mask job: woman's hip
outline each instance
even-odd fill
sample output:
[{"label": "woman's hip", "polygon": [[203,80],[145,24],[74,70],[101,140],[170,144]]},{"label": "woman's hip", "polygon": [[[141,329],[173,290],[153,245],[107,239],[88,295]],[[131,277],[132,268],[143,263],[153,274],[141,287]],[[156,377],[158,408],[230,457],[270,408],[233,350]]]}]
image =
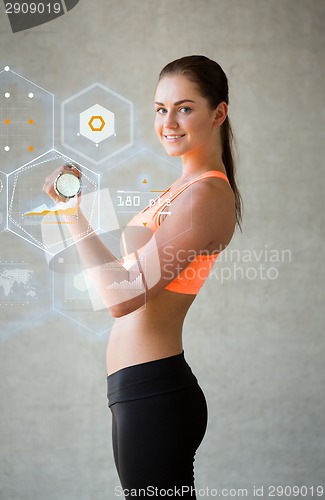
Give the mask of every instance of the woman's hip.
[{"label": "woman's hip", "polygon": [[199,396],[203,394],[196,378],[186,360],[183,352],[173,356],[129,366],[121,369],[107,376],[107,388],[108,406],[112,408],[113,404],[147,398],[170,393],[177,391],[191,389],[190,392],[195,393]]},{"label": "woman's hip", "polygon": [[203,392],[195,376],[186,361],[183,352],[181,354],[124,368],[107,377],[107,386],[108,404],[112,413],[115,431],[118,438],[120,453],[124,449],[128,454],[130,449],[141,450],[151,456],[173,457],[177,460],[187,456],[192,464],[193,455],[203,439],[207,427],[208,415],[207,403]]}]

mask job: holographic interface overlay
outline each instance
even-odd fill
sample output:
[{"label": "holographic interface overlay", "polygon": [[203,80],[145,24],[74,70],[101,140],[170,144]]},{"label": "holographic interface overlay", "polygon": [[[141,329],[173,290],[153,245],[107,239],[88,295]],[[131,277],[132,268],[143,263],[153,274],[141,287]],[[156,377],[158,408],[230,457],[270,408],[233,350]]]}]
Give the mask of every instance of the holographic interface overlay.
[{"label": "holographic interface overlay", "polygon": [[[174,180],[177,167],[172,163],[146,149],[143,149],[124,161],[117,164],[101,176],[101,186],[109,186],[109,197],[104,198],[100,193],[100,227],[103,232],[97,234],[102,237],[103,233],[113,235],[114,229],[104,225],[108,214],[114,212],[114,216],[118,221],[119,230],[115,237],[120,247],[118,251],[112,251],[112,237],[107,246],[116,259],[107,260],[98,266],[88,266],[87,271],[89,296],[91,296],[90,288],[92,283],[96,283],[97,293],[103,299],[101,304],[96,299],[92,299],[93,307],[96,311],[101,307],[105,307],[122,303],[144,293],[156,285],[161,276],[161,264],[155,237],[151,229],[147,226],[146,217],[141,218],[141,209],[156,207],[163,217],[170,214],[167,193],[165,197],[167,205],[163,208],[159,197]],[[133,216],[140,212],[140,216],[136,222],[132,221]]]},{"label": "holographic interface overlay", "polygon": [[54,116],[54,96],[50,93],[29,80],[19,75],[6,66],[0,73],[0,158],[1,170],[6,173],[12,172],[19,165],[23,165],[54,147],[54,128],[53,124]]},{"label": "holographic interface overlay", "polygon": [[53,309],[62,315],[92,332],[99,335],[109,330],[112,325],[112,318],[107,309],[102,302],[99,296],[96,295],[96,291],[85,270],[79,258],[76,248],[72,246],[64,251],[54,256],[49,263],[50,269],[53,270]]},{"label": "holographic interface overlay", "polygon": [[[161,265],[155,238],[145,219],[139,218],[136,224],[132,223],[132,218],[147,206],[160,208],[161,204],[159,197],[179,174],[180,169],[164,158],[146,149],[143,149],[126,160],[118,163],[111,169],[101,176],[100,183],[102,187],[98,193],[100,207],[99,214],[99,224],[95,234],[89,235],[79,243],[89,243],[87,255],[88,263],[83,262],[78,253],[78,244],[55,255],[49,262],[50,268],[54,270],[55,308],[75,321],[92,328],[83,312],[91,309],[97,313],[93,316],[95,323],[99,312],[111,305],[116,305],[145,293],[157,283],[161,276]],[[161,216],[170,214],[168,203],[166,207],[161,209]],[[106,246],[104,252],[100,254],[98,250],[102,245]]]},{"label": "holographic interface overlay", "polygon": [[30,245],[26,244],[21,240],[21,245],[15,235],[5,230],[1,235],[0,258],[0,339],[18,329],[30,320],[34,320],[52,308],[52,276],[48,273],[46,260],[43,257],[42,252]]},{"label": "holographic interface overlay", "polygon": [[0,233],[6,228],[7,210],[7,179],[5,174],[0,171]]},{"label": "holographic interface overlay", "polygon": [[61,139],[62,145],[94,164],[99,165],[129,147],[133,144],[133,106],[132,102],[100,83],[96,83],[61,103]]},{"label": "holographic interface overlay", "polygon": [[[61,202],[57,204],[43,192],[43,187],[46,177],[59,167],[69,163],[77,163],[54,149],[35,160],[13,171],[8,177],[8,229],[28,242],[53,255],[70,245],[75,243],[67,227],[65,216],[79,213],[75,198],[70,199],[68,203]],[[88,223],[83,226],[79,224],[79,233],[76,238],[82,238],[98,227],[99,219],[98,211],[99,207],[98,195],[99,181],[98,175],[80,164],[76,164],[81,172],[82,188],[84,195],[80,200]],[[73,223],[77,222],[77,218]]]},{"label": "holographic interface overlay", "polygon": [[[72,238],[77,235],[75,246],[78,256],[72,257],[72,250],[63,250],[53,258],[48,257],[50,268],[57,272],[67,273],[71,276],[64,281],[70,283],[69,294],[80,297],[75,301],[89,300],[94,311],[113,306],[132,299],[144,293],[158,282],[161,276],[159,256],[154,236],[149,228],[134,226],[121,229],[118,224],[114,208],[107,188],[99,191],[98,196],[104,216],[99,219],[104,221],[100,228],[82,238],[78,238],[79,232],[74,225],[74,220],[78,225],[78,219],[84,221],[84,214],[75,214],[64,216],[65,222]],[[105,246],[102,240],[108,233],[113,241],[113,245]],[[78,260],[85,266],[82,272],[78,267]],[[82,295],[84,298],[87,291],[88,299],[82,299]],[[67,295],[64,301],[68,302]],[[46,238],[49,233],[45,232]],[[88,195],[84,195],[86,200]]]},{"label": "holographic interface overlay", "polygon": [[[101,175],[101,186],[109,186],[113,204],[115,208],[116,215],[121,226],[126,226],[135,215],[139,213],[149,205],[152,205],[157,197],[163,193],[175,180],[181,173],[181,168],[174,163],[163,157],[145,148],[143,148],[131,156],[124,160],[117,163],[111,168]],[[161,202],[158,199],[157,204],[161,203],[162,211],[161,216],[169,215],[168,205],[164,209]],[[140,225],[145,227],[145,219],[140,220]]]}]

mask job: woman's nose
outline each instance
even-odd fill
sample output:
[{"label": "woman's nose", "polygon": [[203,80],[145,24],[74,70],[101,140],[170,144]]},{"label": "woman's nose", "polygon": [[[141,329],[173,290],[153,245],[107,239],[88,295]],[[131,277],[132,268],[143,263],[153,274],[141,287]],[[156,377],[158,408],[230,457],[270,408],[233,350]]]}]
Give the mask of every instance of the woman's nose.
[{"label": "woman's nose", "polygon": [[171,114],[166,115],[166,116],[164,124],[165,128],[173,128],[173,129],[178,127],[178,123],[175,116]]}]

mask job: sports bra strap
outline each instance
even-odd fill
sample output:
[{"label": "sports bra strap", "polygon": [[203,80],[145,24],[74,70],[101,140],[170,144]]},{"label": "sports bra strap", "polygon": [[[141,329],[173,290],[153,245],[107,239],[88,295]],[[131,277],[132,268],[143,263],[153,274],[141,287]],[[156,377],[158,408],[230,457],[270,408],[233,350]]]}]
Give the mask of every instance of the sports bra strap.
[{"label": "sports bra strap", "polygon": [[218,177],[224,179],[230,185],[228,178],[224,173],[220,171],[212,170],[213,171],[208,171],[189,181],[179,188],[174,191],[169,199],[169,201],[171,201],[175,199],[180,194],[191,185],[196,182],[202,179],[212,177]]}]

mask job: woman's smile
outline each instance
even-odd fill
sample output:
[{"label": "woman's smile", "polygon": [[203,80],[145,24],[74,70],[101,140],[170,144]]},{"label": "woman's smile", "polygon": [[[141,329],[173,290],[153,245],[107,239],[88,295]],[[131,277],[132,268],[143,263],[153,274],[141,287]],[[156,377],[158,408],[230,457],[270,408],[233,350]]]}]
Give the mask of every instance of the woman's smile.
[{"label": "woman's smile", "polygon": [[188,161],[193,155],[202,154],[202,149],[209,151],[211,146],[216,149],[218,129],[215,126],[215,110],[211,109],[208,102],[200,93],[196,84],[183,75],[173,75],[164,77],[157,86],[155,99],[156,111],[155,127],[156,133],[169,155],[174,156],[182,156],[184,161],[186,157]]},{"label": "woman's smile", "polygon": [[183,138],[187,134],[178,134],[180,135],[172,134],[163,134],[163,137],[169,142],[179,142],[179,140]]}]

